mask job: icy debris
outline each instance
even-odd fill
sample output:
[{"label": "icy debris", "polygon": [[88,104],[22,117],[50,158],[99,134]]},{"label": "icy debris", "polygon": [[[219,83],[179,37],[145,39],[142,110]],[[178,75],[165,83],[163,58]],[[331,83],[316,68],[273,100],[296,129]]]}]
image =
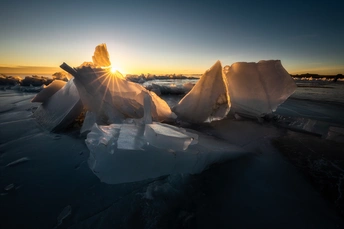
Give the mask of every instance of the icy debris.
[{"label": "icy debris", "polygon": [[72,209],[70,205],[69,205],[65,207],[62,211],[57,218],[58,224],[57,226],[61,225],[64,219],[68,217],[70,214],[71,216],[72,210]]},{"label": "icy debris", "polygon": [[279,125],[285,128],[292,129],[290,130],[302,132],[314,135],[327,137],[326,136],[328,131],[328,123],[324,122],[318,120],[300,117],[288,117],[277,115],[276,115],[274,119],[276,119],[278,124]]},{"label": "icy debris", "polygon": [[8,192],[10,191],[15,187],[13,183],[12,183],[8,185],[3,189]]},{"label": "icy debris", "polygon": [[340,127],[338,127],[330,126],[327,134],[326,139],[331,140],[338,142],[344,143],[344,128]]},{"label": "icy debris", "polygon": [[65,86],[66,82],[61,80],[54,80],[53,82],[48,85],[48,86],[43,88],[31,101],[32,102],[38,102],[43,103],[45,102],[58,91],[64,86]]},{"label": "icy debris", "polygon": [[260,61],[257,63],[238,62],[224,68],[224,74],[226,75],[231,103],[231,111],[241,114],[244,116],[257,117],[261,117],[267,114],[274,112],[280,104],[284,102],[296,89],[296,84],[288,73],[281,64],[280,60],[270,60],[266,61]]},{"label": "icy debris", "polygon": [[83,106],[81,102],[80,98],[73,79],[70,79],[67,84],[51,96],[48,100],[44,101],[40,107],[36,110],[33,116],[44,128],[50,131],[54,131],[63,128],[67,126],[78,117],[82,110]]},{"label": "icy debris", "polygon": [[153,83],[150,85],[145,86],[146,89],[154,92],[158,95],[165,94],[175,94],[173,95],[185,94],[187,93],[193,88],[194,84],[190,83],[186,83],[180,86],[174,85],[173,84],[171,85],[165,86],[167,85],[160,85]]},{"label": "icy debris", "polygon": [[15,166],[22,163],[26,162],[30,160],[28,157],[23,157],[19,159],[14,161],[7,164],[6,167]]},{"label": "icy debris", "polygon": [[200,79],[187,95],[172,109],[177,115],[180,119],[196,123],[206,122],[210,122],[216,120],[220,120],[226,116],[230,109],[230,101],[226,83],[226,78],[222,71],[222,67],[220,61],[217,61],[211,68],[204,73]]}]

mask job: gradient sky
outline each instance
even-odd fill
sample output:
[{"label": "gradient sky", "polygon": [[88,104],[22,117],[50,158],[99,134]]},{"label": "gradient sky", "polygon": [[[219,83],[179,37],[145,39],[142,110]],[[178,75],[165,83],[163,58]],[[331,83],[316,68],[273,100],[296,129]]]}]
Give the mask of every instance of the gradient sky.
[{"label": "gradient sky", "polygon": [[[240,61],[255,62],[260,60],[279,59],[289,73],[309,73],[332,74],[344,73],[344,1],[246,1],[242,0],[234,1],[207,1],[162,1],[129,0],[97,1],[35,1],[2,0],[0,4],[1,11],[0,30],[0,73],[5,73],[3,67],[12,70],[16,66],[22,66],[37,70],[36,66],[52,67],[51,72],[59,71],[58,66],[63,62],[75,67],[86,61],[91,61],[95,46],[106,42],[112,63],[123,73],[186,73],[202,73],[219,60],[225,65]],[[50,71],[48,67],[43,71]]]}]

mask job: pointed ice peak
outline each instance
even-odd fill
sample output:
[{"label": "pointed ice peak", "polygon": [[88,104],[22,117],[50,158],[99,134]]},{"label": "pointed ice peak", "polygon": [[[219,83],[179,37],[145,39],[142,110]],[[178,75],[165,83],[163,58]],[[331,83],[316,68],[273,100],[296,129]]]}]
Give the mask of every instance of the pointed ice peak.
[{"label": "pointed ice peak", "polygon": [[104,43],[101,44],[95,47],[94,55],[92,57],[93,62],[96,67],[110,67],[111,65],[110,59],[109,58],[109,54],[107,50],[106,44]]},{"label": "pointed ice peak", "polygon": [[214,65],[203,74],[200,79],[188,94],[174,107],[174,111],[180,119],[196,123],[206,122],[210,122],[216,120],[224,118],[227,114],[230,108],[229,96],[227,88],[226,78],[222,71],[221,61],[217,61]]}]

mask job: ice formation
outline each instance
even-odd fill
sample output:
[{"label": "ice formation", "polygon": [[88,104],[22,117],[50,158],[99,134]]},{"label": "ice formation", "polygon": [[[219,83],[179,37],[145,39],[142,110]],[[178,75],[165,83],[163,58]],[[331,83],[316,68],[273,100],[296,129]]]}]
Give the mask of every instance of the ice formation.
[{"label": "ice formation", "polygon": [[[220,161],[229,156],[223,152],[224,148],[217,148],[222,152],[206,151],[200,154],[200,149],[206,149],[203,147],[195,147],[198,143],[198,134],[171,125],[152,122],[150,109],[152,101],[148,93],[145,93],[144,100],[144,112],[145,116],[141,119],[136,120],[128,119],[122,124],[113,124],[105,126],[94,124],[90,131],[87,135],[86,144],[90,151],[90,156],[88,162],[91,169],[103,182],[111,184],[136,181],[144,179],[153,178],[174,173],[196,173],[200,172],[212,163]],[[231,146],[235,153],[242,152],[240,149]],[[192,146],[197,148],[191,150],[187,149]]]},{"label": "ice formation", "polygon": [[[40,124],[46,129],[50,131],[54,131],[63,128],[67,126],[81,113],[83,106],[76,88],[73,79],[64,86],[59,90],[57,92],[53,93],[59,85],[56,86],[56,84],[50,87],[45,88],[38,96],[37,100],[34,97],[34,100],[43,102],[37,109],[33,115]],[[40,97],[41,95],[52,96],[46,100]]]},{"label": "ice formation", "polygon": [[84,64],[78,68],[72,68],[65,63],[61,64],[61,68],[74,76],[74,81],[84,106],[87,110],[92,112],[96,115],[97,123],[120,123],[127,118],[143,118],[143,102],[144,94],[147,92],[152,99],[151,109],[153,120],[158,121],[171,120],[177,118],[171,110],[167,103],[154,93],[147,90],[141,85],[128,81],[118,72],[112,73],[106,69],[110,67],[106,47],[105,45],[96,46],[96,50],[93,57],[94,66],[88,66]]},{"label": "ice formation", "polygon": [[32,102],[39,102],[43,103],[46,101],[54,94],[58,91],[64,86],[65,86],[66,82],[61,80],[54,80],[53,82],[48,85],[48,86],[43,88],[31,101]]},{"label": "ice formation", "polygon": [[177,115],[180,119],[196,123],[209,122],[221,119],[225,117],[229,111],[230,107],[230,102],[229,95],[227,89],[226,82],[226,78],[223,73],[222,68],[220,61],[217,61],[211,68],[204,73],[200,79],[187,95],[172,109]]},{"label": "ice formation", "polygon": [[[212,164],[217,163],[243,155],[245,151],[238,147],[215,139],[197,132],[184,130],[178,128],[173,126],[156,123],[151,124],[146,124],[144,133],[137,131],[136,135],[126,134],[123,137],[128,145],[124,144],[126,149],[118,142],[121,130],[128,131],[128,127],[139,130],[140,126],[133,124],[126,125],[112,124],[108,126],[99,126],[95,125],[87,136],[86,144],[90,151],[90,156],[88,162],[90,168],[101,181],[110,184],[114,184],[137,181],[176,173],[195,174],[201,172]],[[128,147],[135,146],[134,142],[139,142],[139,148],[128,150]],[[167,128],[160,132],[159,128]],[[147,132],[147,128],[152,129]],[[192,143],[191,139],[196,139]]]},{"label": "ice formation", "polygon": [[[65,127],[78,116],[84,107],[87,111],[80,133],[89,132],[85,141],[90,153],[88,162],[91,169],[103,182],[112,184],[136,181],[176,173],[199,173],[215,162],[221,162],[243,154],[242,149],[194,131],[189,130],[158,122],[175,119],[177,114],[179,119],[195,123],[208,122],[223,119],[232,107],[236,113],[258,117],[271,112],[295,90],[295,85],[292,80],[279,61],[261,61],[257,63],[236,63],[229,67],[222,68],[220,61],[216,62],[210,69],[205,72],[195,86],[187,83],[180,91],[191,90],[174,108],[174,114],[167,103],[154,93],[149,91],[139,84],[128,81],[118,72],[112,74],[109,70],[111,64],[105,43],[95,48],[93,62],[85,62],[77,68],[72,68],[64,62],[60,67],[73,76],[67,83],[57,80],[39,93],[32,101],[43,103],[33,115],[47,130],[54,130]],[[166,88],[152,84],[159,92]],[[181,89],[173,88],[175,93]]]},{"label": "ice formation", "polygon": [[296,89],[296,84],[288,73],[281,64],[280,60],[270,60],[268,61],[260,61],[257,63],[238,62],[224,68],[224,73],[227,79],[231,103],[231,111],[245,116],[256,117],[261,117],[266,114],[274,112],[278,106],[286,100]]}]

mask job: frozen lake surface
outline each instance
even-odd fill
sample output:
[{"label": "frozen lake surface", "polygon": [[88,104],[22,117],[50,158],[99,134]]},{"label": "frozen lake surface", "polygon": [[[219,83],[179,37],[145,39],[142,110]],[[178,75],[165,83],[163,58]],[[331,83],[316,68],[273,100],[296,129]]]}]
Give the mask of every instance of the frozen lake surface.
[{"label": "frozen lake surface", "polygon": [[[230,116],[223,120],[201,125],[180,124],[185,128],[194,129],[211,138],[240,146],[251,153],[239,158],[215,165],[198,175],[177,174],[134,182],[111,185],[100,182],[87,165],[89,152],[85,144],[85,136],[80,136],[79,129],[74,127],[58,133],[48,132],[41,128],[31,116],[39,104],[29,102],[36,94],[9,90],[0,92],[0,228],[7,228],[344,228],[344,223],[337,206],[343,204],[341,193],[344,189],[342,181],[344,173],[343,156],[344,143],[326,139],[330,127],[344,128],[343,83],[301,82],[295,93],[268,119],[261,121],[247,119],[237,120]],[[334,187],[338,192],[322,190],[309,176],[309,171],[316,171],[315,175],[322,174],[316,178],[329,182],[328,187]],[[175,105],[182,96],[161,95],[171,106]],[[308,161],[295,157],[296,154],[310,155]],[[327,178],[323,174],[322,168],[331,175]],[[173,81],[176,85],[185,83]],[[162,86],[170,82],[161,82]],[[312,159],[318,155],[322,158]]]}]

